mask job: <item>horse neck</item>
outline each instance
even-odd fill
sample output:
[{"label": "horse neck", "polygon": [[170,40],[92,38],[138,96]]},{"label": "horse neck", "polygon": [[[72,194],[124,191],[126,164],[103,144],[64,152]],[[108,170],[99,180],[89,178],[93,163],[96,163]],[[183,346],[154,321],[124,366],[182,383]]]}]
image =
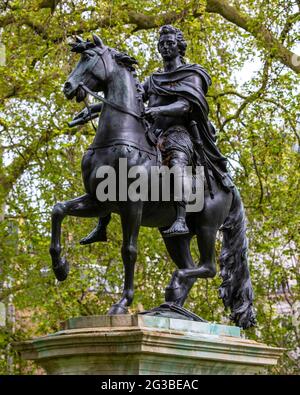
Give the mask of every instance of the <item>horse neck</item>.
[{"label": "horse neck", "polygon": [[[137,118],[131,114],[127,114],[109,105],[105,104],[102,110],[99,122],[97,133],[94,140],[94,145],[109,144],[117,140],[125,140],[133,142],[143,147],[149,148],[149,144],[145,136],[145,131],[143,123]],[[105,93],[105,98],[111,102],[125,109],[127,109],[139,115],[140,113],[139,103],[137,97],[137,91],[136,82],[131,72],[121,65],[115,64],[109,75],[107,82]]]},{"label": "horse neck", "polygon": [[107,87],[107,99],[112,102],[139,114],[140,112],[138,105],[136,84],[134,79],[132,73],[123,66],[116,64],[115,65],[113,72],[108,82]]}]

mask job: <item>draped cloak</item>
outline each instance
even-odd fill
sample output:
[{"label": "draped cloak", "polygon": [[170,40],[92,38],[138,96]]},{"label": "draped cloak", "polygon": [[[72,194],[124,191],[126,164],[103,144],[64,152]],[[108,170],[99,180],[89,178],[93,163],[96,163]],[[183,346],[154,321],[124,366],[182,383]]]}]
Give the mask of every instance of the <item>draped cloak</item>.
[{"label": "draped cloak", "polygon": [[[212,171],[217,180],[226,188],[232,186],[232,182],[227,170],[227,159],[221,153],[216,145],[215,130],[208,118],[209,108],[205,95],[211,83],[211,79],[206,70],[198,64],[184,64],[175,70],[168,72],[156,72],[152,74],[146,82],[147,92],[148,96],[152,94],[163,96],[172,96],[181,97],[187,100],[192,106],[191,110],[188,116],[188,125],[192,119],[197,122],[199,131],[204,145],[204,153],[206,160],[208,166]],[[196,76],[201,78],[191,78]]]}]

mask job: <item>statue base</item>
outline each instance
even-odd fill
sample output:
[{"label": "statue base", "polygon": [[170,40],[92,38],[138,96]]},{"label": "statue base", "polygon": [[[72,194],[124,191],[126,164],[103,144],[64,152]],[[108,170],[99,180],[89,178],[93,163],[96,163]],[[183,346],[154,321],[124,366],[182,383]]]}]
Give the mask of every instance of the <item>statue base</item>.
[{"label": "statue base", "polygon": [[139,313],[140,315],[144,315],[160,317],[165,317],[170,318],[187,320],[199,322],[207,322],[207,321],[188,310],[180,306],[179,306],[172,302],[165,302],[158,307]]},{"label": "statue base", "polygon": [[33,360],[46,370],[47,374],[74,375],[84,375],[88,374],[103,375],[137,375],[216,374],[263,374],[268,366],[275,365],[283,350],[242,338],[239,327],[171,318],[142,315],[116,315],[114,316],[90,316],[71,318],[63,324],[62,330],[50,335],[18,343],[13,346],[21,355],[22,359]]}]

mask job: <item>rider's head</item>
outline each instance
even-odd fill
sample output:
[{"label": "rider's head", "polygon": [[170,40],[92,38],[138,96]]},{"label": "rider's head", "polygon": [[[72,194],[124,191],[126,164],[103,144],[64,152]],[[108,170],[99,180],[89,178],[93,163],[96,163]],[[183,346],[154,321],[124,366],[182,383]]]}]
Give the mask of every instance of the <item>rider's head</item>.
[{"label": "rider's head", "polygon": [[181,30],[170,25],[165,25],[160,28],[159,33],[160,34],[158,44],[158,49],[160,53],[164,60],[169,60],[175,57],[179,56],[183,59],[186,50],[187,44],[184,39],[183,34]]}]

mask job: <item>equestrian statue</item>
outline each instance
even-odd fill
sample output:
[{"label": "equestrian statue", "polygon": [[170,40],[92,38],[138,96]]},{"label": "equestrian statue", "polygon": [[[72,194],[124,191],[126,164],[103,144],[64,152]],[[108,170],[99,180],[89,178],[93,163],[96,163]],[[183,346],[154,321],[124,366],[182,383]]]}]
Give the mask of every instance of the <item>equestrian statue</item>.
[{"label": "equestrian statue", "polygon": [[[135,72],[136,60],[127,54],[106,46],[97,35],[93,35],[93,41],[86,41],[79,37],[71,44],[73,52],[81,55],[80,60],[64,84],[64,95],[70,100],[76,97],[77,102],[84,102],[88,93],[100,101],[81,110],[69,125],[73,126],[83,124],[93,119],[99,118],[94,139],[82,158],[82,172],[85,194],[71,200],[55,204],[52,213],[52,234],[50,250],[55,277],[60,281],[66,280],[69,270],[69,264],[61,254],[61,225],[65,216],[98,217],[98,224],[89,235],[81,240],[81,245],[107,240],[106,228],[113,213],[120,214],[123,238],[121,252],[124,268],[124,288],[120,300],[109,308],[108,314],[126,314],[134,296],[134,269],[137,256],[137,240],[141,226],[158,227],[171,258],[177,267],[165,292],[165,304],[151,310],[145,314],[171,313],[182,315],[187,319],[202,320],[182,307],[194,283],[199,278],[212,278],[216,275],[215,246],[217,231],[221,230],[223,235],[220,262],[220,274],[223,280],[218,292],[225,306],[231,310],[231,320],[237,325],[245,329],[255,325],[255,314],[253,308],[253,292],[247,260],[247,240],[244,208],[238,191],[227,169],[227,160],[221,153],[216,144],[216,130],[208,118],[209,107],[205,96],[212,81],[206,70],[198,64],[187,64],[184,59],[187,45],[181,30],[170,25],[160,27],[157,47],[162,58],[163,68],[156,71],[140,85]],[[128,171],[136,166],[143,167],[150,178],[152,166],[176,167],[182,170],[178,177],[175,173],[173,182],[185,183],[183,175],[186,167],[202,166],[204,173],[204,205],[193,213],[186,210],[192,187],[185,185],[187,192],[177,199],[174,190],[171,201],[120,199],[120,184],[116,185],[116,199],[101,201],[97,198],[97,188],[105,177],[99,176],[99,170],[105,166],[114,169],[118,178],[120,170],[118,164],[120,159],[126,160]],[[193,262],[190,250],[191,239],[196,235],[200,254],[200,263]],[[128,189],[135,180],[128,178]],[[98,92],[105,93],[101,97]]]}]

